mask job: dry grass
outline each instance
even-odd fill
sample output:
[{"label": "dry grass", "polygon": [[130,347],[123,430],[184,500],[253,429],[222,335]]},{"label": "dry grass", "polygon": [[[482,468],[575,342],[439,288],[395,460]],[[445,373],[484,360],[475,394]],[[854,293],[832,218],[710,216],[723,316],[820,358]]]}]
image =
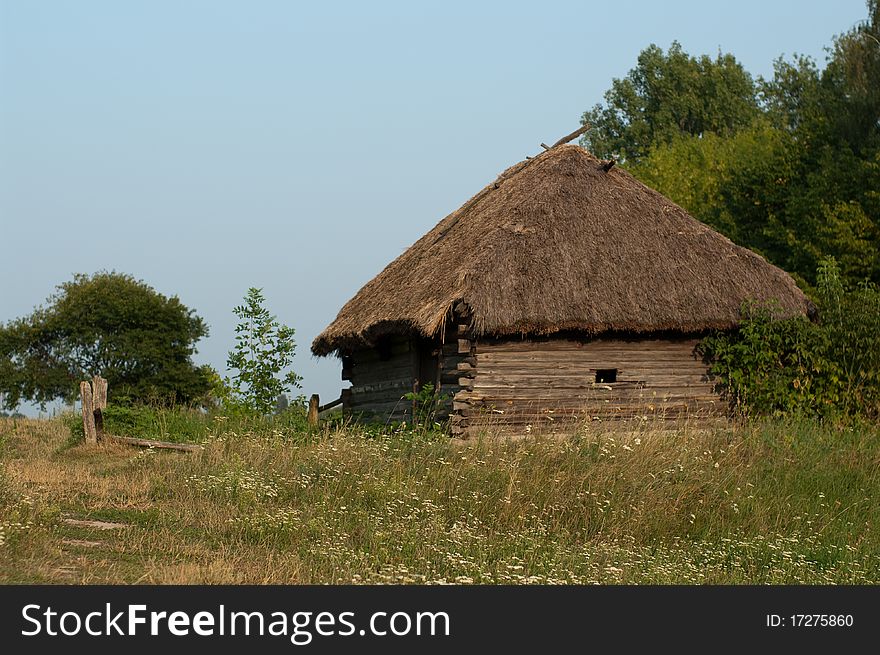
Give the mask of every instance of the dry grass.
[{"label": "dry grass", "polygon": [[[880,582],[880,430],[876,427],[833,429],[809,423],[765,423],[734,429],[661,431],[649,426],[629,434],[599,431],[595,425],[569,440],[532,435],[525,439],[458,442],[414,433],[369,434],[353,427],[315,435],[270,431],[238,435],[217,424],[203,452],[192,454],[139,450],[124,446],[72,444],[60,421],[0,421],[0,582],[99,583],[685,583],[875,583]],[[95,519],[122,524],[107,530],[68,523],[64,518]]]}]

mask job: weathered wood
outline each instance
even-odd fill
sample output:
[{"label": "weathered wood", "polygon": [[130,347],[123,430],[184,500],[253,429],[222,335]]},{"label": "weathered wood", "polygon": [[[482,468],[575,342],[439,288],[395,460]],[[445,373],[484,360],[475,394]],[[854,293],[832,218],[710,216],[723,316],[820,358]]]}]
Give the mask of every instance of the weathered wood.
[{"label": "weathered wood", "polygon": [[109,438],[117,442],[142,447],[175,450],[189,452],[194,452],[205,449],[203,446],[196,444],[178,443],[127,437],[111,435]]},{"label": "weathered wood", "polygon": [[319,422],[319,407],[320,403],[319,394],[312,394],[310,398],[307,418],[308,424],[313,427],[317,426]]},{"label": "weathered wood", "polygon": [[[454,396],[453,409],[455,422],[462,435],[480,426],[500,426],[557,425],[595,420],[642,420],[646,417],[672,420],[684,417],[703,417],[724,412],[725,405],[715,391],[715,384],[706,366],[694,352],[698,339],[602,339],[587,341],[549,338],[482,342],[476,345],[473,370],[467,364],[459,365],[463,372],[473,375],[473,379],[460,379],[464,389]],[[616,382],[596,382],[597,370],[616,369]]]},{"label": "weathered wood", "polygon": [[566,144],[584,134],[584,133],[592,127],[588,124],[583,125],[573,132],[563,137],[550,147],[553,148]]},{"label": "weathered wood", "polygon": [[[352,354],[354,365],[371,362],[388,361],[387,359],[383,359],[382,355],[377,348],[359,350]],[[392,358],[399,355],[408,354],[411,348],[409,340],[401,337],[391,341],[388,351]]]},{"label": "weathered wood", "polygon": [[339,396],[341,397],[324,405],[318,407],[318,412],[319,414],[342,404],[343,402],[343,396]]},{"label": "weathered wood", "polygon": [[97,444],[97,435],[95,423],[93,396],[90,382],[84,381],[80,383],[80,391],[82,407],[82,414],[84,431],[85,443],[90,444]]},{"label": "weathered wood", "polygon": [[458,353],[460,354],[471,353],[471,341],[468,339],[459,338],[458,341]]},{"label": "weathered wood", "polygon": [[401,398],[411,390],[411,382],[410,384],[398,385],[389,388],[379,389],[365,389],[358,387],[352,387],[352,398],[353,402],[358,403],[376,400],[395,400]]},{"label": "weathered wood", "polygon": [[94,418],[96,438],[100,442],[104,437],[104,426],[103,411],[107,405],[108,384],[106,379],[97,375],[93,377],[92,385],[93,389],[93,396]]},{"label": "weathered wood", "polygon": [[[411,363],[408,358],[408,354],[394,359],[383,362],[360,364],[352,370],[351,383],[356,384],[363,382],[381,381],[393,378],[405,378],[411,376],[412,372]],[[402,357],[406,357],[406,361],[402,361]]]},{"label": "weathered wood", "polygon": [[93,377],[92,384],[93,400],[94,410],[104,410],[107,406],[108,385],[107,380],[97,375]]},{"label": "weathered wood", "polygon": [[693,349],[701,340],[697,338],[670,338],[666,339],[656,338],[603,338],[580,340],[549,337],[543,339],[493,340],[482,339],[480,345],[480,352],[526,351],[530,352],[545,351],[570,351],[574,349],[581,349],[594,350],[606,348],[616,349],[625,348],[635,348],[640,350],[669,349],[679,350],[688,346]]},{"label": "weathered wood", "polygon": [[360,394],[375,392],[394,391],[403,390],[404,393],[408,392],[411,386],[411,381],[407,378],[399,379],[386,380],[365,384],[356,384],[351,387],[353,393]]}]

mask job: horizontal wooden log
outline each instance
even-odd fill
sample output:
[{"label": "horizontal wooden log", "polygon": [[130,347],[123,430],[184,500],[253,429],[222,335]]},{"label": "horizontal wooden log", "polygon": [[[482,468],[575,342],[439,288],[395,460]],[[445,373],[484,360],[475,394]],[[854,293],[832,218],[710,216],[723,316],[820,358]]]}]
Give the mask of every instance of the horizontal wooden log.
[{"label": "horizontal wooden log", "polygon": [[539,351],[548,352],[559,351],[588,350],[599,351],[607,349],[616,350],[629,350],[635,348],[642,350],[654,350],[663,349],[692,351],[699,343],[700,339],[685,339],[681,340],[661,339],[636,339],[630,340],[608,339],[599,339],[582,342],[565,339],[550,339],[543,341],[535,341],[531,340],[490,342],[481,339],[480,352],[520,352]]},{"label": "horizontal wooden log", "polygon": [[458,354],[471,353],[471,341],[468,339],[464,339],[460,338],[458,341]]},{"label": "horizontal wooden log", "polygon": [[635,353],[623,353],[608,356],[594,355],[589,356],[562,353],[522,354],[498,356],[479,353],[476,354],[478,367],[483,368],[522,366],[547,365],[585,369],[632,368],[654,369],[675,366],[708,368],[707,364],[697,359],[684,356],[668,355],[643,356]]},{"label": "horizontal wooden log", "polygon": [[111,440],[121,443],[141,447],[164,449],[193,452],[205,449],[202,445],[196,444],[178,443],[121,436],[110,436]]},{"label": "horizontal wooden log", "polygon": [[515,378],[496,378],[478,375],[474,379],[473,389],[509,389],[530,390],[554,389],[585,390],[598,393],[604,392],[611,393],[618,391],[643,390],[658,390],[683,388],[710,389],[715,385],[712,381],[701,379],[701,376],[666,376],[662,378],[637,380],[638,381],[621,380],[609,383],[602,382],[598,383],[592,380],[575,377],[547,377],[533,378],[529,377]]},{"label": "horizontal wooden log", "polygon": [[503,416],[527,415],[532,416],[547,416],[555,418],[571,415],[632,414],[657,414],[670,411],[693,410],[706,410],[723,409],[725,403],[713,403],[706,401],[696,400],[688,401],[680,400],[675,402],[659,403],[647,405],[638,404],[624,405],[603,405],[542,406],[533,404],[528,406],[518,405],[484,405],[477,403],[472,403],[470,407],[464,408],[458,411],[464,416],[471,416],[487,414],[495,414]]},{"label": "horizontal wooden log", "polygon": [[324,405],[318,407],[318,412],[321,413],[338,406],[343,403],[343,398],[341,397]]},{"label": "horizontal wooden log", "polygon": [[354,384],[351,388],[353,393],[359,394],[372,392],[404,389],[407,391],[411,390],[412,384],[410,378],[403,378],[401,379],[390,379],[364,384]]},{"label": "horizontal wooden log", "polygon": [[381,362],[366,363],[353,367],[351,372],[352,380],[365,379],[371,379],[380,380],[389,377],[396,377],[411,374],[413,366],[411,355],[404,358],[399,358]]},{"label": "horizontal wooden log", "polygon": [[351,406],[351,413],[355,414],[360,413],[373,413],[385,416],[392,415],[403,415],[407,416],[411,415],[412,406],[410,402],[406,401],[401,403],[395,402],[385,402]]}]

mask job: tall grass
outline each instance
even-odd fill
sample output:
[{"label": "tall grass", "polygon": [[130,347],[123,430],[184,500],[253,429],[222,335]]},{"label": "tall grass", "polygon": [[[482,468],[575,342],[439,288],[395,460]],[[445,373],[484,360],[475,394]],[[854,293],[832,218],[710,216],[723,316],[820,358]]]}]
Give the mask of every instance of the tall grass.
[{"label": "tall grass", "polygon": [[[0,497],[0,516],[17,507],[16,522],[0,551],[0,581],[291,583],[877,583],[880,579],[880,429],[875,425],[836,427],[792,419],[708,430],[685,425],[671,431],[649,423],[632,432],[606,431],[592,423],[570,439],[536,435],[521,440],[479,439],[465,443],[401,429],[372,432],[353,426],[326,428],[318,434],[279,425],[246,431],[218,420],[206,427],[203,452],[192,454],[167,453],[108,445],[73,447],[59,422],[0,423],[6,446],[0,458],[6,489]],[[129,526],[103,533],[73,530],[61,521],[63,514],[116,520]],[[63,546],[63,539],[100,542],[99,546]]]}]

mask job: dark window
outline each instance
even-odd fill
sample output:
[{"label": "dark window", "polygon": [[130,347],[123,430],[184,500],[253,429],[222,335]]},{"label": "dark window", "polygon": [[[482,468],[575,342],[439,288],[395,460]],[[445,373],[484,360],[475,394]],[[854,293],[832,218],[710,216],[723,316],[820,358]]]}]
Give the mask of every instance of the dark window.
[{"label": "dark window", "polygon": [[595,376],[595,383],[613,383],[617,381],[617,377],[618,369],[597,369]]}]

